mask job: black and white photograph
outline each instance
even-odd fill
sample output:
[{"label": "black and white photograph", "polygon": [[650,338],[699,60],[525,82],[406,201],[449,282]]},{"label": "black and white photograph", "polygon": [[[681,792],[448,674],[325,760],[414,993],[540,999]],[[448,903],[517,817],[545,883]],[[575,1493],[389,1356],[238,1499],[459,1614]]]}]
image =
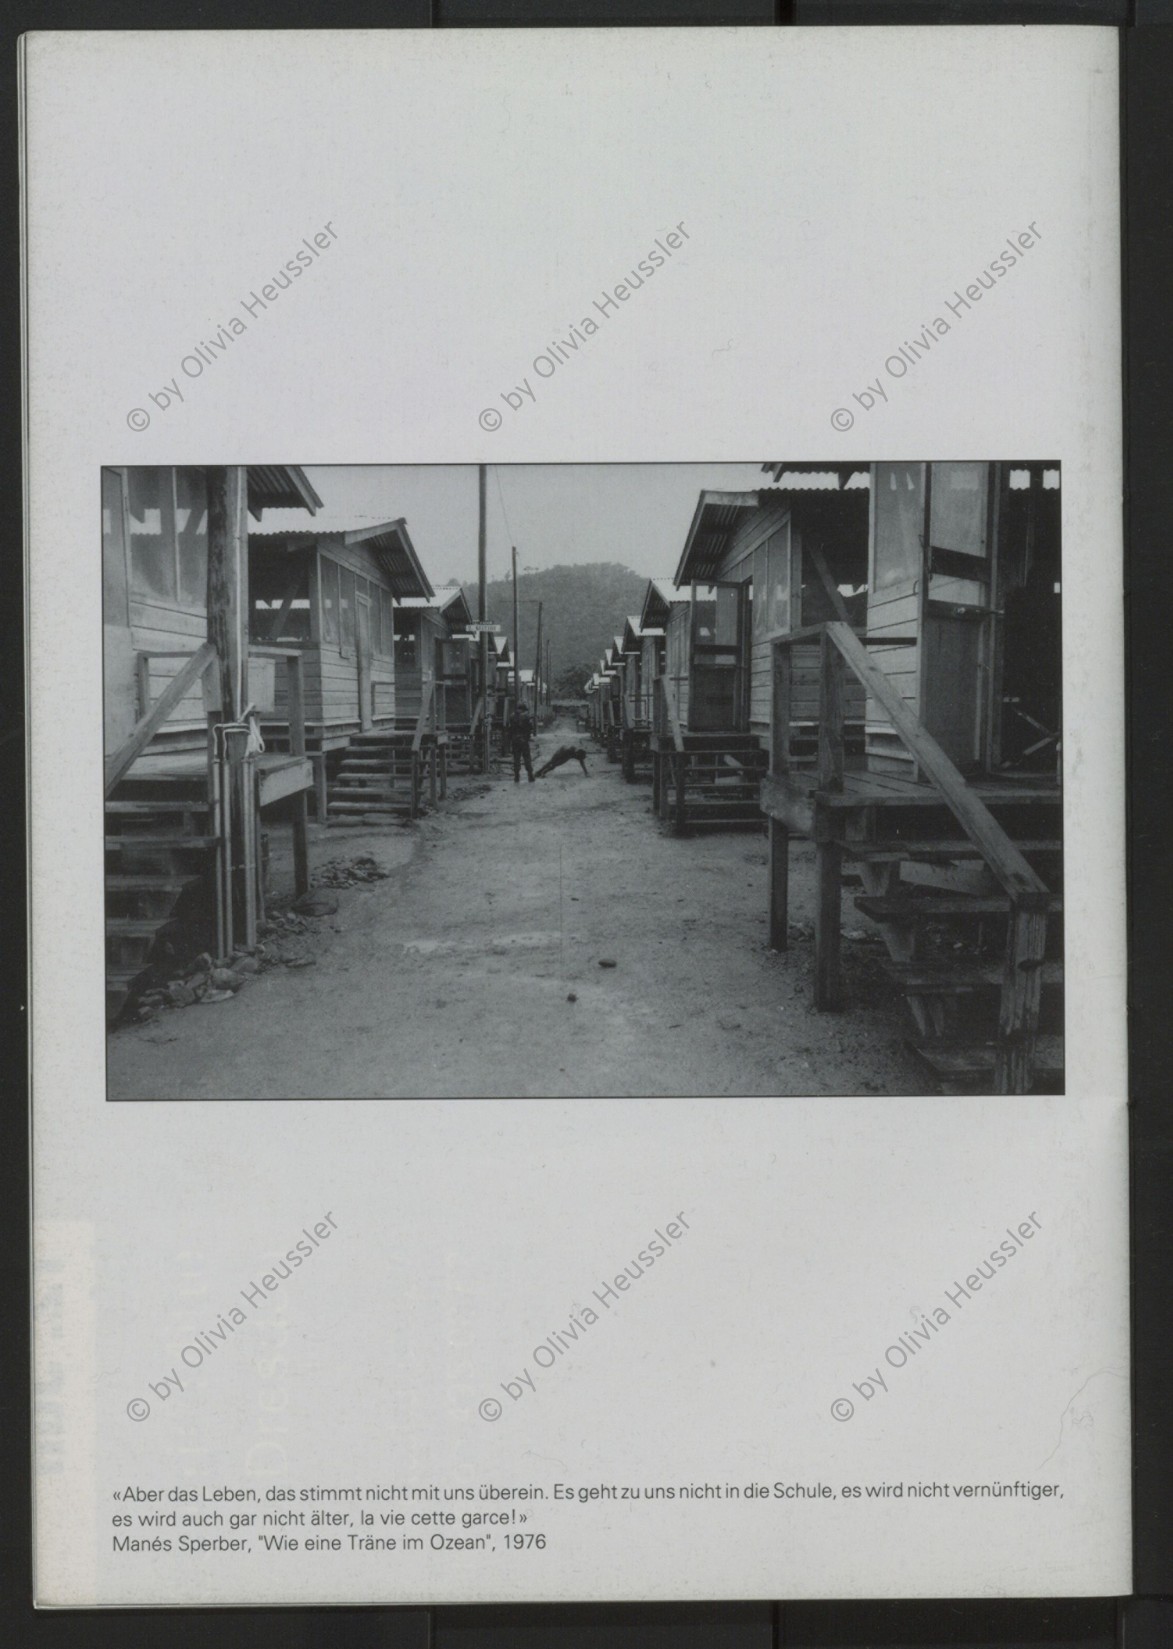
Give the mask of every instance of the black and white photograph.
[{"label": "black and white photograph", "polygon": [[974,461],[583,465],[106,467],[102,472],[108,1094],[109,1099],[1060,1093],[1063,1086],[1060,466],[1032,456]]}]

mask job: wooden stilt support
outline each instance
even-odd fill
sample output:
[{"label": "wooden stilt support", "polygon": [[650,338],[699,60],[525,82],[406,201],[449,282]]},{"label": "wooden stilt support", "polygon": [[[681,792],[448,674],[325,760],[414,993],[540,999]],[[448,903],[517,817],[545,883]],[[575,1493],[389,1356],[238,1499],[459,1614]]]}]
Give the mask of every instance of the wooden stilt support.
[{"label": "wooden stilt support", "polygon": [[685,835],[687,827],[686,796],[687,756],[682,752],[678,752],[675,757],[674,833],[680,836]]},{"label": "wooden stilt support", "polygon": [[[771,948],[781,952],[788,948],[789,858],[789,830],[782,821],[772,818],[769,822],[769,928]],[[774,647],[772,663],[772,685],[770,773],[780,779],[788,773],[790,764],[790,658],[787,649]]]},{"label": "wooden stilt support", "polygon": [[323,749],[311,754],[314,777],[315,813],[318,824],[326,824],[328,816],[328,799],[327,756]]},{"label": "wooden stilt support", "polygon": [[1022,1094],[1030,1091],[1035,1044],[1037,1037],[1047,930],[1046,910],[1017,908],[1012,912],[1008,925],[1004,980],[1001,999],[998,1048],[995,1065],[995,1093]]},{"label": "wooden stilt support", "polygon": [[[305,728],[302,662],[300,655],[286,658],[286,681],[291,755],[305,757]],[[307,792],[301,791],[291,798],[291,815],[295,885],[298,896],[308,891],[309,883]]]},{"label": "wooden stilt support", "polygon": [[[842,860],[842,844],[832,836],[830,811],[820,806],[816,794],[815,817],[817,892],[815,947],[815,1009],[831,1012],[842,1005],[842,990],[840,963]],[[821,639],[820,702],[817,778],[819,792],[832,795],[842,791],[844,767],[844,660],[825,631]]]},{"label": "wooden stilt support", "polygon": [[836,840],[819,841],[816,848],[817,892],[815,935],[815,972],[814,1005],[818,1011],[833,1011],[841,1007],[842,997],[840,963],[842,848]]},{"label": "wooden stilt support", "polygon": [[789,853],[789,830],[781,821],[771,818],[769,822],[769,941],[772,950],[781,951],[788,949]]}]

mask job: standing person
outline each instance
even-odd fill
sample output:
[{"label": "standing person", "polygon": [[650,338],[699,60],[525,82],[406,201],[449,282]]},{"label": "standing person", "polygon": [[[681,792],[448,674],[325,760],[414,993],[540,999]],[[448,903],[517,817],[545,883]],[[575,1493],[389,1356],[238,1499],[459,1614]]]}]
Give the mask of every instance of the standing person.
[{"label": "standing person", "polygon": [[523,759],[529,782],[534,782],[530,742],[534,733],[534,723],[527,706],[518,703],[514,708],[506,725],[507,738],[513,761],[513,776],[515,784],[520,782],[520,770]]}]

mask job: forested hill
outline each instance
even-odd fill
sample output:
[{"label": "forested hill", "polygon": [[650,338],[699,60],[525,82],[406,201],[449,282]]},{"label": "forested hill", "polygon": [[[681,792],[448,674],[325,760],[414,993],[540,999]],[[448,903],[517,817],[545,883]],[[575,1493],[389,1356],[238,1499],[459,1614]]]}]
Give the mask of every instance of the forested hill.
[{"label": "forested hill", "polygon": [[[576,692],[595,669],[604,650],[622,630],[627,614],[639,614],[649,579],[614,562],[555,567],[518,575],[520,666],[528,669],[535,664],[537,603],[542,602],[543,639],[550,641],[552,677],[557,689],[565,694],[573,677]],[[501,626],[512,641],[512,583],[507,579],[488,583],[488,618]],[[477,613],[476,583],[463,587],[472,612]]]}]

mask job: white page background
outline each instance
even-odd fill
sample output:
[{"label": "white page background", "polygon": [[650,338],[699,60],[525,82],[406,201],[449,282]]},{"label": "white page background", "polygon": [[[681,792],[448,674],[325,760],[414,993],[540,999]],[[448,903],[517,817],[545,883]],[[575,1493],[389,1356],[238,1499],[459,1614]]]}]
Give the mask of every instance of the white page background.
[{"label": "white page background", "polygon": [[[1128,1418],[1116,42],[1108,30],[1044,29],[32,36],[27,48],[34,1123],[38,1320],[37,1575],[42,1604],[207,1602],[1113,1594],[1129,1589]],[[104,1104],[100,568],[95,529],[101,463],[868,460],[950,458],[1058,459],[1063,479],[1068,1094],[1062,1099]],[[264,1553],[178,1553],[113,1553],[114,1494],[134,1485],[554,1485],[831,1484],[835,1499],[521,1504],[545,1550],[494,1551]],[[126,1415],[188,1343],[327,1210],[338,1228],[315,1256],[140,1425]],[[517,1402],[500,1386],[679,1210],[688,1233]],[[869,1402],[852,1388],[949,1288],[1033,1212],[1037,1235]],[[164,411],[148,396],[324,223],[331,249]],[[539,385],[533,360],[679,222],[688,242],[572,359]],[[847,1500],[846,1484],[1056,1482],[1062,1499]],[[943,304],[1032,222],[1039,242],[974,310],[957,319]],[[868,413],[852,398],[937,314],[951,329]],[[538,397],[514,414],[500,398],[526,375]],[[476,1405],[495,1395],[505,1412],[486,1424]]]}]

